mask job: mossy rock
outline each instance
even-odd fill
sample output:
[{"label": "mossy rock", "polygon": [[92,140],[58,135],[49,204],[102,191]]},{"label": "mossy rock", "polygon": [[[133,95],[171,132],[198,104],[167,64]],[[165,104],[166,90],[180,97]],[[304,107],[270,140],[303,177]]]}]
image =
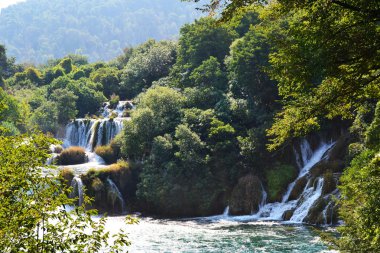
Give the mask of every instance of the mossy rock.
[{"label": "mossy rock", "polygon": [[324,183],[322,189],[322,195],[326,195],[326,194],[330,193],[336,189],[336,182],[334,178],[333,174],[330,170],[323,175],[324,181]]},{"label": "mossy rock", "polygon": [[333,147],[329,150],[328,155],[328,161],[343,160],[348,154],[348,147],[350,143],[350,139],[351,139],[348,134],[341,136],[336,142]]},{"label": "mossy rock", "polygon": [[324,218],[322,213],[326,206],[327,206],[328,202],[327,200],[321,197],[314,203],[314,204],[310,209],[304,221],[310,224],[314,224],[319,225],[324,224]]},{"label": "mossy rock", "polygon": [[57,159],[57,164],[60,165],[69,165],[82,164],[86,162],[87,161],[87,157],[85,151],[85,149],[81,147],[70,147],[70,148],[63,150]]},{"label": "mossy rock", "polygon": [[276,166],[272,169],[266,171],[266,177],[268,188],[268,201],[271,202],[278,202],[282,200],[282,197],[286,191],[288,186],[292,181],[296,179],[298,172],[296,168],[294,166],[286,164],[281,164]]},{"label": "mossy rock", "polygon": [[64,168],[59,172],[59,176],[63,179],[63,183],[68,187],[72,186],[71,185],[71,183],[74,177],[74,171],[70,168]]},{"label": "mossy rock", "polygon": [[293,215],[295,210],[296,209],[293,209],[285,211],[282,217],[283,220],[285,221],[289,221]]},{"label": "mossy rock", "polygon": [[342,172],[345,166],[345,163],[341,160],[327,161],[329,160],[323,160],[311,168],[310,173],[313,177],[317,177],[322,175],[327,172],[330,171],[333,173],[335,173]]},{"label": "mossy rock", "polygon": [[106,145],[108,146],[99,146],[95,148],[95,153],[103,159],[106,163],[107,164],[111,164],[116,163],[117,159],[117,155],[115,154],[114,150],[111,145]]},{"label": "mossy rock", "polygon": [[300,178],[296,181],[294,186],[289,196],[289,201],[298,199],[301,195],[308,181],[305,175],[304,177]]},{"label": "mossy rock", "polygon": [[251,174],[249,174],[239,179],[238,184],[234,188],[231,195],[230,204],[230,214],[235,215],[246,215],[251,214],[259,210],[259,206],[262,200],[262,184],[259,178]]}]

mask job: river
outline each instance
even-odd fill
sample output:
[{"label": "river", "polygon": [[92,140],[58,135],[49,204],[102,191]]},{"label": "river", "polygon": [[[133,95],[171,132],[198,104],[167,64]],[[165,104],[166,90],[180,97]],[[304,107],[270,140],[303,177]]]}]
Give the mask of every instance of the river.
[{"label": "river", "polygon": [[118,217],[110,217],[106,225],[107,229],[111,231],[116,231],[122,227],[128,233],[132,244],[127,250],[132,253],[167,252],[184,252],[191,253],[232,252],[236,253],[245,252],[266,252],[270,253],[297,252],[304,253],[331,252],[321,240],[311,227],[305,226],[298,224],[289,224],[278,222],[261,221],[239,222],[228,220],[218,219],[200,218],[185,220],[176,220],[145,218],[141,218],[139,224],[129,225],[123,225],[124,216]]}]

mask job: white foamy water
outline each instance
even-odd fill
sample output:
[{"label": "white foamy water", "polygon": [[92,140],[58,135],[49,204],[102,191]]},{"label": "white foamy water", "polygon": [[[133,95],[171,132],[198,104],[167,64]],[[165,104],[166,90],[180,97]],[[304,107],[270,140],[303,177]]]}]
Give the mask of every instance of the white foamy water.
[{"label": "white foamy water", "polygon": [[125,248],[131,253],[176,252],[198,253],[225,252],[243,253],[250,252],[265,253],[263,252],[280,253],[288,252],[311,253],[330,252],[320,239],[309,227],[297,225],[288,225],[276,222],[239,222],[222,220],[214,222],[206,221],[203,218],[187,220],[164,220],[148,218],[141,218],[139,224],[129,225],[125,225],[123,221],[125,217],[110,217],[106,224],[106,229],[114,233],[120,228],[124,229],[132,243],[131,247]]},{"label": "white foamy water", "polygon": [[323,184],[323,178],[317,178],[315,182],[309,177],[307,184],[299,198],[296,200],[288,200],[297,180],[307,175],[312,167],[325,158],[328,151],[335,143],[321,143],[319,147],[313,152],[309,144],[306,140],[302,140],[300,147],[300,154],[296,153],[297,162],[300,166],[300,171],[298,176],[288,187],[286,192],[283,196],[281,202],[269,203],[265,203],[267,196],[267,194],[264,189],[262,199],[265,201],[260,204],[259,212],[251,215],[234,216],[224,215],[226,214],[202,218],[205,220],[210,221],[216,221],[220,220],[244,222],[260,220],[258,221],[282,221],[284,213],[289,210],[293,210],[294,211],[290,220],[293,223],[302,223],[307,215],[310,209],[319,197],[321,197]]}]

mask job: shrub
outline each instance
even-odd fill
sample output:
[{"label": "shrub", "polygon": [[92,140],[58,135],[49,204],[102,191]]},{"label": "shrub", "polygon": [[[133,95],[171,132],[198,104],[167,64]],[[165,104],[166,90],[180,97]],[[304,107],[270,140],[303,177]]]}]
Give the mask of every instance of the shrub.
[{"label": "shrub", "polygon": [[118,103],[119,103],[120,99],[121,98],[117,95],[113,94],[112,96],[111,94],[110,102],[109,100],[110,106],[111,109],[115,109],[116,108]]},{"label": "shrub", "polygon": [[96,147],[95,152],[98,155],[103,158],[106,163],[109,164],[115,163],[117,161],[117,157],[115,153],[113,147],[112,149],[111,145],[106,145],[108,146],[100,146]]},{"label": "shrub", "polygon": [[72,181],[74,177],[74,173],[73,169],[69,168],[63,168],[59,173],[59,177],[64,180],[64,183],[69,187],[71,185],[71,181]]},{"label": "shrub", "polygon": [[86,156],[85,149],[81,147],[70,147],[70,148],[63,150],[59,156],[58,155],[57,163],[60,165],[68,165],[81,164],[86,162]]},{"label": "shrub", "polygon": [[271,170],[266,171],[266,176],[268,187],[268,194],[269,200],[270,202],[275,201],[280,201],[282,196],[288,185],[292,180],[294,180],[297,175],[297,171],[295,167],[291,165],[282,164],[277,166]]}]

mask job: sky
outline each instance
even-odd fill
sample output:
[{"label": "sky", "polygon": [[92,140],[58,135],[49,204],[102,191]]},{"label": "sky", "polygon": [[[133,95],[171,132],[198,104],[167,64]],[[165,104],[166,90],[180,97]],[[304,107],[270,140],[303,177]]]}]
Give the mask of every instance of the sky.
[{"label": "sky", "polygon": [[25,1],[27,0],[0,0],[0,10],[9,6],[16,3]]}]

